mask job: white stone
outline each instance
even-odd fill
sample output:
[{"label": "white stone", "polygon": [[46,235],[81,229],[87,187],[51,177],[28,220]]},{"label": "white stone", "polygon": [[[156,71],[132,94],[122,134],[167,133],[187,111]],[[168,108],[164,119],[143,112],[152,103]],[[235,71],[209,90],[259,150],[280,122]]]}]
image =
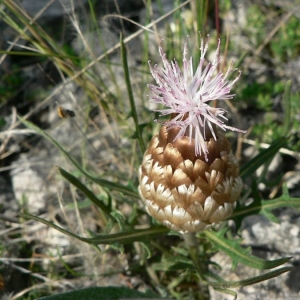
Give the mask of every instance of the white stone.
[{"label": "white stone", "polygon": [[31,214],[38,214],[40,210],[46,209],[46,205],[47,187],[45,181],[37,172],[32,169],[28,167],[24,169],[16,168],[12,173],[12,181],[14,193],[17,200],[20,204],[24,203],[26,207]]}]

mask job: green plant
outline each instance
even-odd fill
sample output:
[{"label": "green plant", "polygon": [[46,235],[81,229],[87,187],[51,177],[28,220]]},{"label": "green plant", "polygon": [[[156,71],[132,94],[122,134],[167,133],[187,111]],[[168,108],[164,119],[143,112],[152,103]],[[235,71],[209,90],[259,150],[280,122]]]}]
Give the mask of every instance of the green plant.
[{"label": "green plant", "polygon": [[[32,44],[29,54],[45,57],[53,62],[66,82],[75,81],[97,106],[110,118],[109,125],[114,125],[116,135],[131,141],[131,147],[117,146],[117,163],[111,168],[105,165],[100,167],[94,162],[87,162],[83,145],[81,162],[70,155],[67,149],[68,145],[63,145],[54,140],[48,133],[24,118],[20,117],[20,122],[57,147],[69,163],[68,167],[56,166],[58,177],[70,184],[70,189],[83,195],[83,201],[62,205],[66,217],[70,211],[80,216],[83,211],[93,211],[97,225],[94,231],[70,229],[68,221],[63,225],[46,217],[34,216],[27,213],[21,214],[20,224],[24,224],[27,218],[47,225],[83,245],[97,250],[92,253],[97,265],[96,256],[103,257],[108,254],[128,256],[128,268],[116,269],[102,276],[117,273],[139,275],[153,291],[142,293],[120,287],[97,287],[75,291],[67,294],[48,296],[42,299],[79,299],[104,295],[114,299],[136,297],[158,298],[171,297],[178,299],[208,299],[208,286],[236,297],[236,293],[231,289],[256,283],[276,277],[291,270],[291,266],[282,266],[291,259],[287,257],[270,260],[262,259],[252,255],[250,249],[242,247],[240,236],[240,225],[245,218],[255,214],[263,215],[273,222],[278,221],[272,211],[285,207],[300,208],[300,199],[289,195],[287,188],[283,186],[282,194],[271,200],[264,199],[259,193],[257,186],[260,182],[265,182],[264,173],[259,177],[254,173],[262,166],[268,169],[268,163],[286,144],[296,148],[299,143],[299,126],[295,116],[299,110],[297,93],[291,93],[289,84],[285,89],[283,83],[268,81],[263,84],[253,83],[245,87],[240,96],[247,107],[251,106],[270,114],[252,130],[253,138],[262,137],[261,142],[267,142],[271,145],[266,149],[259,149],[259,153],[241,166],[240,177],[254,188],[243,191],[234,213],[226,219],[234,220],[236,227],[235,231],[226,222],[210,230],[182,235],[163,226],[155,220],[149,217],[141,203],[138,188],[137,170],[142,160],[142,156],[150,139],[158,130],[158,125],[151,121],[155,117],[149,111],[145,95],[145,84],[150,82],[145,66],[148,59],[147,46],[149,42],[148,38],[151,33],[147,32],[144,44],[143,65],[137,70],[129,67],[126,44],[131,39],[121,36],[120,42],[112,49],[107,49],[98,58],[93,54],[82,34],[82,42],[88,55],[78,55],[66,46],[61,47],[52,37],[28,17],[17,4],[7,0],[3,2],[10,14],[2,10],[0,16],[26,40]],[[182,55],[182,41],[186,41],[187,32],[191,35],[188,40],[193,42],[199,39],[199,30],[207,32],[211,31],[211,41],[220,34],[207,27],[209,1],[198,1],[182,4],[183,9],[189,10],[196,9],[192,13],[200,12],[201,18],[197,19],[193,27],[184,24],[179,2],[174,5],[174,24],[165,24],[167,57],[176,57],[179,63]],[[220,251],[226,253],[232,260],[233,272],[238,264],[266,271],[257,276],[238,281],[229,281],[218,276],[219,266],[213,261],[212,255]],[[249,16],[249,21],[256,26],[248,33],[252,42],[262,43],[267,35],[263,30],[266,20],[257,7],[253,7]],[[68,264],[59,253],[63,271],[58,274],[53,270],[46,275],[59,280],[68,276],[73,278],[96,277],[91,270],[83,274]],[[282,95],[285,118],[274,125],[274,117],[271,113],[273,97]],[[92,16],[92,27],[96,28],[97,38],[101,39],[101,32],[98,28],[92,1],[89,2]],[[111,63],[109,56],[112,51],[121,48],[120,63]],[[120,85],[112,69],[116,66],[123,69],[124,84]],[[39,296],[34,289],[31,296],[27,294],[28,299],[44,296],[48,290],[44,290]],[[77,32],[81,33],[74,14],[72,20]],[[100,62],[104,75],[93,66]],[[151,19],[150,0],[147,18]],[[250,196],[254,199],[250,205],[246,201]],[[84,136],[88,130],[86,126],[82,128]],[[280,59],[280,50],[273,50]],[[231,5],[220,8],[225,12]],[[192,54],[198,46],[191,46]],[[197,56],[193,64],[199,61]],[[113,153],[116,149],[107,149]],[[84,138],[84,144],[89,140]],[[30,31],[29,35],[24,28]]]}]

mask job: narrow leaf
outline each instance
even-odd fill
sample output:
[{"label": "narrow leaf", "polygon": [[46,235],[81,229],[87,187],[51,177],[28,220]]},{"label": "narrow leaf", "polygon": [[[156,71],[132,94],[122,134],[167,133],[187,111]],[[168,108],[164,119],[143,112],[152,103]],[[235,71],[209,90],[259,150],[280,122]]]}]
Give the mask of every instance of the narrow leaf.
[{"label": "narrow leaf", "polygon": [[67,235],[92,245],[107,244],[116,244],[114,243],[124,244],[131,243],[137,241],[148,241],[152,238],[156,236],[168,233],[169,229],[165,227],[161,226],[156,227],[152,227],[145,229],[133,229],[129,232],[122,232],[111,234],[101,235],[97,235],[93,237],[89,238],[85,238],[72,233],[64,229],[57,225],[42,218],[29,214],[20,214],[22,217],[34,220],[40,222],[57,230]]},{"label": "narrow leaf", "polygon": [[150,246],[149,244],[145,242],[141,242],[140,244],[145,253],[141,259],[142,262],[145,263],[146,259],[150,259],[152,255],[152,251]]},{"label": "narrow leaf", "polygon": [[188,258],[180,256],[175,256],[164,259],[163,261],[155,263],[152,264],[151,267],[153,270],[162,271],[160,270],[169,271],[181,270],[183,269],[196,270],[196,268],[192,261]]},{"label": "narrow leaf", "polygon": [[284,267],[277,269],[264,274],[260,275],[254,277],[239,281],[235,281],[209,282],[209,286],[210,285],[215,289],[217,289],[221,291],[220,289],[234,288],[241,287],[258,283],[267,280],[280,276],[280,275],[293,269],[293,267]]},{"label": "narrow leaf", "polygon": [[300,211],[300,198],[290,197],[286,185],[283,185],[283,192],[281,196],[277,198],[270,200],[263,200],[258,201],[256,200],[248,206],[244,207],[240,207],[233,212],[231,219],[235,220],[238,223],[240,223],[242,219],[248,216],[256,214],[261,214],[267,217],[271,221],[276,222],[277,218],[273,215],[272,211],[279,208],[284,207],[291,207]]},{"label": "narrow leaf", "polygon": [[207,230],[203,232],[207,238],[221,250],[227,254],[232,260],[233,269],[238,263],[242,263],[251,267],[258,269],[271,269],[279,266],[289,261],[291,257],[282,258],[270,261],[259,258],[254,256],[250,254],[250,248],[246,249],[241,247],[240,243],[241,239],[228,239],[224,236],[227,229],[224,228],[217,232],[211,230],[209,231]]},{"label": "narrow leaf", "polygon": [[90,243],[93,243],[97,245],[102,244],[110,244],[115,243],[126,244],[138,241],[145,242],[149,241],[152,238],[159,235],[165,234],[169,232],[169,229],[163,226],[158,226],[156,227],[152,227],[145,229],[132,229],[131,231],[127,232],[123,232],[107,235],[99,235],[95,237],[91,238],[85,238],[84,240]]},{"label": "narrow leaf", "polygon": [[98,199],[92,191],[91,191],[74,176],[63,169],[59,167],[57,167],[58,170],[60,174],[77,188],[88,198],[96,205],[105,213],[107,217],[111,218],[110,214],[111,212],[109,208],[105,205],[104,205],[102,201]]},{"label": "narrow leaf", "polygon": [[244,179],[248,178],[251,175],[261,166],[274,157],[274,156],[279,150],[281,148],[285,145],[287,139],[281,137],[273,142],[269,147],[269,148],[261,150],[260,153],[246,163],[241,167],[240,174],[241,178]]},{"label": "narrow leaf", "polygon": [[125,218],[120,212],[116,211],[112,212],[111,214],[117,222],[121,231],[127,231],[131,230],[131,228],[127,223],[126,219]]},{"label": "narrow leaf", "polygon": [[106,180],[101,178],[97,178],[93,176],[81,168],[81,167],[68,153],[64,148],[49,135],[44,131],[37,126],[30,122],[18,116],[19,120],[27,127],[31,129],[32,129],[45,138],[54,144],[69,161],[84,175],[92,181],[96,183],[109,189],[117,191],[122,193],[128,196],[133,197],[139,199],[139,195],[138,195],[137,191],[132,190],[132,188]]},{"label": "narrow leaf", "polygon": [[260,210],[261,210],[262,204],[261,205],[262,200],[258,192],[257,185],[257,181],[254,179],[252,182],[252,190],[253,202],[249,205],[247,207],[247,211],[253,209],[250,214],[246,214],[240,213],[245,209],[245,205],[241,206],[239,202],[233,213],[230,217],[230,219],[234,220],[236,225],[236,231],[240,231],[238,230],[240,229],[243,219],[249,215],[258,214],[259,214]]},{"label": "narrow leaf", "polygon": [[26,214],[20,213],[20,216],[25,218],[34,220],[42,223],[59,231],[66,235],[70,236],[81,241],[84,241],[84,238],[81,237],[60,227],[61,226],[55,225],[55,224],[44,219],[30,214]]}]

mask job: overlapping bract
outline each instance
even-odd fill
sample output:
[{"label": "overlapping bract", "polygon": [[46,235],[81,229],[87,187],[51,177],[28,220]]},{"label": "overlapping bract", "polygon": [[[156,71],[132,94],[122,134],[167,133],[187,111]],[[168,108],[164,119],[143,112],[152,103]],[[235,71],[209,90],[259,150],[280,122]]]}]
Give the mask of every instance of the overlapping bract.
[{"label": "overlapping bract", "polygon": [[209,162],[204,161],[202,157],[196,157],[193,151],[194,144],[189,142],[189,137],[184,137],[179,139],[174,143],[170,142],[179,129],[168,130],[163,126],[160,133],[153,137],[147,150],[144,156],[143,162],[139,170],[139,174],[140,184],[139,189],[140,195],[144,202],[148,213],[156,219],[171,229],[182,232],[193,232],[203,230],[212,224],[218,223],[230,216],[234,208],[243,186],[242,181],[238,175],[239,171],[238,163],[230,149],[230,144],[222,132],[218,132],[217,142],[212,138],[206,142],[207,146],[210,151]]}]

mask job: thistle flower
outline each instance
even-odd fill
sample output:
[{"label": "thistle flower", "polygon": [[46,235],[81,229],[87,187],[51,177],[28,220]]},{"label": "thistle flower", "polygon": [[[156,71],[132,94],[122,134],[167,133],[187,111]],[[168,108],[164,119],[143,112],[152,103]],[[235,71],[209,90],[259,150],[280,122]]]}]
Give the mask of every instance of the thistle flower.
[{"label": "thistle flower", "polygon": [[163,50],[160,45],[159,51],[163,64],[163,68],[153,67],[149,64],[151,73],[157,84],[148,86],[151,92],[150,98],[152,102],[165,105],[166,109],[157,110],[163,115],[171,115],[171,119],[162,123],[162,127],[159,133],[153,137],[148,148],[145,152],[143,162],[139,170],[139,178],[140,182],[139,191],[149,214],[170,228],[182,232],[192,232],[203,230],[212,224],[220,222],[230,216],[242,189],[242,181],[239,176],[239,168],[238,163],[231,151],[230,143],[220,129],[224,131],[229,130],[241,132],[246,132],[226,125],[225,109],[212,107],[207,103],[212,100],[222,100],[231,99],[234,95],[230,93],[232,87],[239,78],[241,71],[232,82],[227,79],[234,70],[231,65],[225,74],[218,72],[220,39],[213,62],[206,64],[205,56],[209,45],[202,40],[200,49],[201,53],[199,64],[194,74],[192,58],[187,59],[187,42],[184,46],[182,72],[176,61],[168,61]]}]

